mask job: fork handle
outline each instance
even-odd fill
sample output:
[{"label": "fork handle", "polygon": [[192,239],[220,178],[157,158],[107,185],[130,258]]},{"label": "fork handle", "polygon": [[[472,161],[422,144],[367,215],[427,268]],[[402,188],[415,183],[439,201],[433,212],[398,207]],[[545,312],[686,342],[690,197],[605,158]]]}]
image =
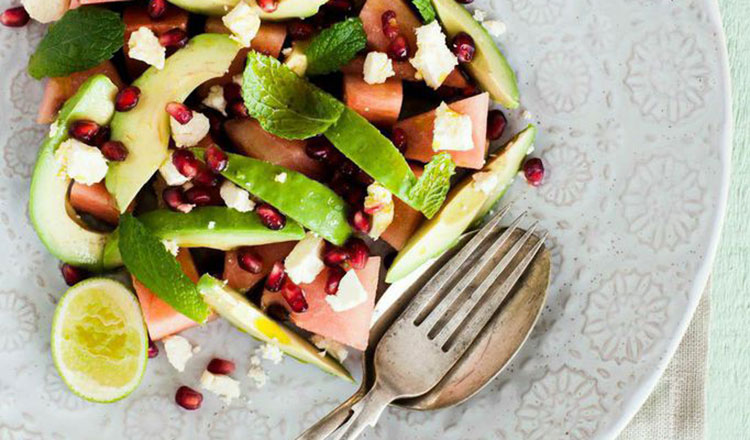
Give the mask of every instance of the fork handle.
[{"label": "fork handle", "polygon": [[315,424],[311,426],[296,438],[296,440],[324,440],[329,438],[348,418],[351,413],[352,407],[363,398],[365,394],[364,390],[360,390],[325,416]]},{"label": "fork handle", "polygon": [[373,386],[363,398],[352,406],[352,414],[348,421],[337,430],[333,435],[334,440],[354,440],[369,426],[374,426],[387,406],[397,397],[393,392],[382,386],[381,382],[376,382]]}]

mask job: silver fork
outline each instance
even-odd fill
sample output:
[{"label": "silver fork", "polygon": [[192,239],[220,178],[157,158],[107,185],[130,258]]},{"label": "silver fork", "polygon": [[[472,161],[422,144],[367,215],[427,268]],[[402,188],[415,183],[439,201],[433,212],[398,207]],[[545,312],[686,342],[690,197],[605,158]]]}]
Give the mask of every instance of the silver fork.
[{"label": "silver fork", "polygon": [[[523,219],[525,212],[498,237],[502,215],[497,216],[478,232],[476,236],[433,276],[381,338],[375,350],[374,358],[375,382],[362,400],[352,406],[350,418],[332,435],[336,440],[350,440],[355,438],[369,426],[374,426],[385,408],[394,400],[422,395],[437,385],[456,363],[490,320],[541,248],[546,237],[546,232],[527,253],[520,253],[537,228],[535,223],[502,257],[498,254]],[[486,248],[480,258],[473,255],[476,250]],[[497,266],[491,266],[499,258]]]}]

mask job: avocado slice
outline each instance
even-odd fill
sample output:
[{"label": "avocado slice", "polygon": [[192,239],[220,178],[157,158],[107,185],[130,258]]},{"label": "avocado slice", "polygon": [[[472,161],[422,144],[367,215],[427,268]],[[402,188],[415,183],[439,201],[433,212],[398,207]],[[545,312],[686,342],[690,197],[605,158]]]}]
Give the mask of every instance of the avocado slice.
[{"label": "avocado slice", "polygon": [[[462,234],[473,224],[484,217],[507,190],[518,172],[522,162],[535,138],[536,128],[531,124],[507,144],[499,154],[488,162],[483,169],[466,178],[449,194],[446,202],[436,216],[424,222],[409,240],[405,246],[397,255],[386,276],[386,282],[392,283],[405,277],[428,260],[437,256],[455,244]],[[480,173],[486,173],[495,183],[491,189],[479,188],[473,177]]]},{"label": "avocado slice", "polygon": [[[257,10],[262,20],[277,21],[295,18],[304,18],[312,16],[316,14],[321,6],[327,2],[327,0],[288,0],[280,1],[276,10],[272,12],[267,12],[258,6],[255,0],[245,0],[253,9]],[[171,3],[192,13],[215,16],[222,16],[238,4],[240,0],[167,0]]]},{"label": "avocado slice", "polygon": [[481,88],[489,92],[493,100],[510,109],[518,108],[520,96],[515,73],[512,69],[494,41],[482,24],[476,21],[468,10],[456,0],[432,0],[439,19],[450,39],[460,32],[464,32],[470,35],[475,43],[476,50],[473,61],[463,65],[477,82]]},{"label": "avocado slice", "polygon": [[126,161],[111,163],[106,179],[106,187],[115,199],[120,211],[124,212],[141,188],[151,177],[167,156],[167,149],[170,137],[169,117],[164,108],[170,102],[181,102],[198,86],[208,80],[224,75],[239,51],[241,47],[227,35],[211,34],[203,34],[195,37],[183,48],[176,52],[166,60],[165,66],[161,71],[152,66],[134,83],[142,92],[138,105],[129,112],[116,112],[111,123],[112,139],[123,142],[129,151]]},{"label": "avocado slice", "polygon": [[323,353],[306,340],[269,317],[243,295],[227,286],[224,282],[206,274],[201,277],[197,286],[205,302],[220,315],[240,330],[261,341],[275,344],[287,354],[304,363],[311,363],[328,373],[351,382],[354,380],[345,367],[331,356]]},{"label": "avocado slice", "polygon": [[76,266],[85,267],[94,271],[100,271],[112,267],[103,263],[103,251],[109,234],[90,230],[80,219],[70,204],[68,198],[68,192],[71,182],[70,178],[59,175],[59,166],[54,156],[55,151],[61,143],[68,139],[68,127],[71,122],[82,119],[91,120],[103,125],[108,123],[114,112],[114,99],[119,89],[105,76],[100,74],[90,78],[81,86],[75,95],[68,100],[62,108],[56,122],[52,125],[50,133],[40,148],[31,183],[29,202],[29,213],[33,226],[42,242],[53,255],[64,262]]}]

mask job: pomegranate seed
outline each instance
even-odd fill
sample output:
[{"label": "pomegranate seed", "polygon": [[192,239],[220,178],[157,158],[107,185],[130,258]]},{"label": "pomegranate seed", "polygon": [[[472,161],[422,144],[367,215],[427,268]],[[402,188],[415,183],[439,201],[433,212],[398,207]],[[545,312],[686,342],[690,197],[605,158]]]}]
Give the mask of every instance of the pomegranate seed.
[{"label": "pomegranate seed", "polygon": [[147,9],[148,14],[151,19],[156,20],[161,19],[164,15],[168,6],[166,0],[149,0],[149,3]]},{"label": "pomegranate seed", "polygon": [[335,267],[340,265],[347,261],[351,257],[348,251],[340,247],[332,247],[324,253],[323,260],[325,265],[331,267]]},{"label": "pomegranate seed", "polygon": [[284,282],[281,291],[282,295],[294,313],[304,313],[308,308],[308,304],[305,298],[304,293],[301,288],[289,279],[287,278]]},{"label": "pomegranate seed", "polygon": [[6,9],[0,16],[0,21],[4,26],[11,27],[23,27],[28,23],[30,19],[29,15],[23,6],[20,6]]},{"label": "pomegranate seed", "polygon": [[249,117],[249,113],[247,107],[242,99],[238,99],[230,102],[227,108],[229,115],[235,118],[245,118]]},{"label": "pomegranate seed", "polygon": [[544,166],[542,160],[539,158],[531,158],[526,161],[523,166],[524,175],[528,183],[534,186],[540,186],[543,180],[545,172]]},{"label": "pomegranate seed", "polygon": [[64,263],[60,268],[62,276],[65,282],[68,286],[72,286],[85,279],[89,277],[90,275],[88,271],[84,269]]},{"label": "pomegranate seed", "polygon": [[369,185],[373,183],[374,183],[374,179],[361,169],[359,169],[355,177],[356,177],[357,182],[358,182],[364,185]]},{"label": "pomegranate seed", "polygon": [[185,105],[181,103],[175,102],[171,102],[166,105],[166,111],[179,123],[183,125],[187,124],[193,118],[193,114],[192,110]]},{"label": "pomegranate seed", "polygon": [[187,33],[183,30],[179,28],[175,28],[170,30],[163,33],[158,37],[160,45],[166,48],[182,48],[187,45],[189,38]]},{"label": "pomegranate seed", "polygon": [[256,211],[262,223],[268,228],[272,230],[280,230],[286,225],[286,217],[272,206],[266,203],[263,203],[257,206]]},{"label": "pomegranate seed", "polygon": [[366,191],[362,187],[358,186],[353,186],[345,195],[345,200],[352,206],[356,207],[360,207],[363,205],[365,196],[366,196]]},{"label": "pomegranate seed", "polygon": [[220,176],[211,171],[208,167],[204,166],[200,166],[197,174],[192,180],[198,185],[210,187],[214,187],[218,185],[220,181]]},{"label": "pomegranate seed", "polygon": [[285,268],[282,262],[278,261],[273,265],[271,270],[265,281],[265,289],[272,292],[278,292],[282,287],[286,278]]},{"label": "pomegranate seed", "polygon": [[366,265],[370,255],[370,250],[366,243],[362,240],[358,238],[353,238],[347,241],[346,248],[349,254],[349,258],[348,262],[351,267],[356,270],[363,269]]},{"label": "pomegranate seed", "polygon": [[325,162],[333,155],[333,148],[324,137],[316,137],[308,141],[306,145],[306,154],[311,158],[318,161]]},{"label": "pomegranate seed", "polygon": [[204,206],[219,205],[223,203],[217,188],[213,187],[194,186],[186,191],[185,192],[185,197],[189,203],[198,206]]},{"label": "pomegranate seed", "polygon": [[502,135],[505,129],[507,124],[507,120],[505,116],[502,111],[495,109],[497,110],[492,110],[488,113],[487,130],[487,137],[491,140],[495,140],[499,139]]},{"label": "pomegranate seed", "polygon": [[399,28],[397,20],[397,15],[395,11],[391,10],[388,10],[383,13],[381,17],[382,25],[382,30],[385,36],[390,40],[394,40],[399,34]]},{"label": "pomegranate seed", "polygon": [[86,120],[79,120],[71,123],[69,130],[69,135],[75,139],[87,144],[93,145],[101,127],[100,125],[92,121]]},{"label": "pomegranate seed", "polygon": [[253,274],[257,274],[262,272],[263,266],[263,261],[261,256],[251,248],[245,247],[239,250],[237,254],[237,258],[239,266],[244,270]]},{"label": "pomegranate seed", "polygon": [[148,352],[148,356],[150,359],[158,356],[159,352],[158,346],[149,338]]},{"label": "pomegranate seed", "polygon": [[123,89],[117,94],[115,102],[115,107],[118,112],[125,112],[130,110],[134,108],[137,104],[139,100],[141,91],[138,87],[130,86]]},{"label": "pomegranate seed", "polygon": [[345,13],[349,11],[353,8],[353,3],[349,0],[330,0],[326,3],[326,7],[342,13]]},{"label": "pomegranate seed", "polygon": [[270,13],[275,11],[278,7],[278,0],[257,0],[257,2],[261,9],[266,12]]},{"label": "pomegranate seed", "polygon": [[242,92],[241,87],[238,83],[231,82],[225,85],[224,84],[223,93],[224,97],[227,102],[231,102],[242,98]]},{"label": "pomegranate seed", "polygon": [[94,145],[100,147],[105,143],[110,140],[111,132],[109,126],[101,126],[98,132],[93,140]]},{"label": "pomegranate seed", "polygon": [[341,280],[346,273],[346,271],[340,267],[333,267],[329,269],[328,275],[325,286],[325,290],[326,294],[330,295],[334,295],[338,293],[339,284]]},{"label": "pomegranate seed", "polygon": [[122,142],[116,141],[106,141],[100,148],[101,152],[107,160],[118,162],[123,161],[128,157],[128,151]]},{"label": "pomegranate seed", "polygon": [[460,32],[453,38],[451,47],[459,62],[468,63],[473,60],[475,52],[475,44],[473,38],[465,32]]},{"label": "pomegranate seed", "polygon": [[399,34],[392,40],[388,47],[387,54],[393,59],[397,61],[406,61],[409,57],[409,47],[407,41],[403,35]]},{"label": "pomegranate seed", "polygon": [[391,139],[394,145],[402,153],[406,152],[407,147],[407,136],[405,130],[398,128],[394,128],[391,135]]},{"label": "pomegranate seed", "polygon": [[209,363],[206,369],[213,374],[222,375],[227,375],[232,374],[235,370],[235,363],[231,361],[223,359],[217,358],[213,358]]},{"label": "pomegranate seed", "polygon": [[168,187],[162,192],[162,197],[166,205],[171,209],[177,211],[184,212],[188,204],[184,194],[180,187]]},{"label": "pomegranate seed", "polygon": [[203,395],[199,392],[192,389],[186,386],[181,386],[177,391],[175,396],[175,400],[178,405],[185,409],[190,410],[195,410],[200,408],[203,399]]},{"label": "pomegranate seed", "polygon": [[357,210],[351,217],[350,222],[356,231],[365,234],[369,233],[371,227],[371,223],[369,217],[362,210]]},{"label": "pomegranate seed", "polygon": [[182,149],[177,149],[172,155],[172,160],[173,164],[182,175],[191,179],[197,175],[200,167],[200,163],[191,151]]},{"label": "pomegranate seed", "polygon": [[311,37],[315,30],[313,24],[302,20],[293,20],[287,24],[287,30],[292,40],[306,40]]},{"label": "pomegranate seed", "polygon": [[205,150],[204,156],[206,164],[210,170],[219,173],[226,169],[228,161],[228,157],[226,153],[219,148],[217,145],[212,145]]}]

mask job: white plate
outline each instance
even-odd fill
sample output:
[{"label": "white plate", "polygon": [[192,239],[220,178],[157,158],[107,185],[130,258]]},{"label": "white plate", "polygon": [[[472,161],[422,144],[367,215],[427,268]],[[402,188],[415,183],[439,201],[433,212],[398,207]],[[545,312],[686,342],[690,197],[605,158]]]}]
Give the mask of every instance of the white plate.
[{"label": "white plate", "polygon": [[[474,3],[507,24],[508,33],[498,39],[519,75],[523,103],[541,130],[536,152],[548,165],[546,184],[535,190],[518,181],[509,199],[516,199],[516,210],[528,208],[551,233],[554,274],[549,303],[534,334],[510,368],[481,394],[463,406],[430,414],[391,409],[367,439],[578,439],[615,437],[646,398],[676,348],[704,288],[719,234],[728,185],[730,124],[728,67],[717,5],[714,0],[502,0],[478,1]],[[175,389],[182,384],[196,386],[200,370],[213,355],[236,359],[241,377],[255,343],[219,321],[186,334],[203,348],[184,374],[175,373],[162,354],[150,364],[143,384],[129,399],[110,405],[91,405],[70,394],[55,374],[49,352],[49,332],[55,303],[64,289],[55,262],[37,240],[26,215],[29,178],[39,142],[47,129],[33,123],[42,87],[24,74],[25,61],[43,32],[38,24],[19,30],[0,29],[0,88],[4,112],[0,112],[0,246],[0,366],[0,438],[128,438],[289,439],[351,393],[354,387],[290,360],[269,369],[270,384],[258,391],[243,378],[244,399],[227,406],[209,394],[201,411],[186,413],[172,403]],[[514,130],[525,123],[515,111]]]}]

